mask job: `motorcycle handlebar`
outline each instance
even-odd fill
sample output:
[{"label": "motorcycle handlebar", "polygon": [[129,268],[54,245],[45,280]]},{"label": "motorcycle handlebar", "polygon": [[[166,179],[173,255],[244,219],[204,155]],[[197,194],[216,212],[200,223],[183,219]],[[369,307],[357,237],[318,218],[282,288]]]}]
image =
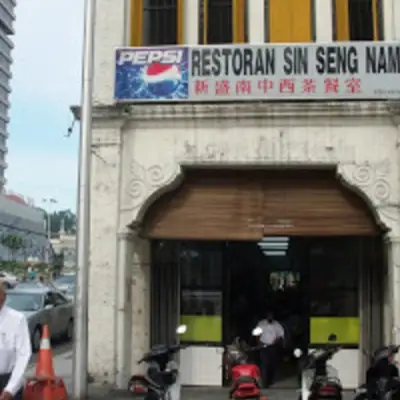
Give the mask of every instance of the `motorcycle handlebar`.
[{"label": "motorcycle handlebar", "polygon": [[[175,344],[177,345],[173,345],[169,346],[167,351],[162,354],[164,354],[173,353],[186,348],[190,345],[188,344]],[[138,364],[142,364],[140,363],[146,362],[152,358],[152,357],[156,357],[161,355],[161,353],[159,354],[153,354],[150,352],[149,352],[136,363]]]}]

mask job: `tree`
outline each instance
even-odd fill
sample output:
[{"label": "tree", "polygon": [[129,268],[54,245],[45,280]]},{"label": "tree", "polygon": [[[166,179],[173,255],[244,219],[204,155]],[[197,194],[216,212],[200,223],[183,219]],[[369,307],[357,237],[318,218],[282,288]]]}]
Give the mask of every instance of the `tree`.
[{"label": "tree", "polygon": [[[69,210],[62,210],[52,213],[50,217],[51,219],[51,234],[57,234],[61,231],[62,221],[64,221],[64,232],[71,234],[76,234],[76,215],[72,211],[68,209]],[[47,224],[47,215],[45,210],[43,210],[45,213],[45,224]]]},{"label": "tree", "polygon": [[18,251],[24,247],[24,241],[22,237],[15,235],[11,234],[7,235],[1,239],[1,244],[9,249],[11,253],[12,260],[15,261],[15,256]]}]

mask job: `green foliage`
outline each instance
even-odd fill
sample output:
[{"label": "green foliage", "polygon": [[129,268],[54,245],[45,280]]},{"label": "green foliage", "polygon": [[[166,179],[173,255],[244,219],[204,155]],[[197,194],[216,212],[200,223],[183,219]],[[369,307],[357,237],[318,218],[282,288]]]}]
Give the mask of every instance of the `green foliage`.
[{"label": "green foliage", "polygon": [[[28,273],[28,265],[25,263],[13,261],[0,261],[0,271],[12,274],[12,275],[20,277],[27,277]],[[36,275],[41,275],[46,276],[48,273],[48,265],[44,263],[39,263],[32,265],[33,270],[38,274]]]},{"label": "green foliage", "polygon": [[[64,229],[66,233],[75,234],[76,232],[76,215],[72,211],[68,209],[69,210],[62,210],[55,212],[51,214],[51,232],[54,234],[58,233],[61,229],[62,221],[64,221]],[[47,215],[45,221],[47,225]]]},{"label": "green foliage", "polygon": [[11,253],[12,259],[13,260],[15,259],[15,255],[20,249],[24,248],[25,243],[23,238],[19,236],[10,234],[1,238],[0,241],[3,246],[9,249]]}]

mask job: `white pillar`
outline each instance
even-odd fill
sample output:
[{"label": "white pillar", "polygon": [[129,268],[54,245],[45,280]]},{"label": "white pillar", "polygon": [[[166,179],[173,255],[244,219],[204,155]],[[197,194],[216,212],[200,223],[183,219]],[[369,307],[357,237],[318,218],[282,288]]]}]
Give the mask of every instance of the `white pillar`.
[{"label": "white pillar", "polygon": [[131,351],[132,345],[131,341],[132,335],[132,307],[131,284],[131,273],[132,243],[133,239],[132,232],[127,229],[118,233],[117,262],[116,297],[116,384],[117,388],[122,389],[126,388],[131,370]]},{"label": "white pillar", "polygon": [[315,0],[314,4],[315,8],[315,32],[316,42],[332,42],[333,38],[333,28],[332,30],[333,22],[333,9],[331,0]]},{"label": "white pillar", "polygon": [[251,0],[247,2],[247,17],[248,35],[248,39],[249,43],[254,44],[260,44],[265,42],[265,11],[264,0]]},{"label": "white pillar", "polygon": [[131,365],[131,373],[145,373],[145,364],[138,365],[137,362],[150,347],[150,316],[151,288],[150,241],[135,235],[133,249],[133,257],[131,265],[132,304],[132,308],[131,312],[132,316],[132,348],[129,354],[132,360]]},{"label": "white pillar", "polygon": [[383,0],[382,7],[383,7],[384,35],[384,41],[400,41],[400,2],[397,0]]},{"label": "white pillar", "polygon": [[184,43],[187,45],[197,45],[199,42],[199,24],[200,4],[199,0],[184,0]]},{"label": "white pillar", "polygon": [[386,289],[389,293],[388,303],[386,310],[388,321],[385,321],[385,337],[387,338],[391,336],[391,344],[400,344],[400,266],[400,237],[389,235],[386,238],[388,254],[388,281],[389,285]]},{"label": "white pillar", "polygon": [[384,40],[389,41],[394,40],[395,37],[394,32],[395,34],[394,17],[394,1],[392,0],[383,0],[382,4],[383,20],[384,36]]}]

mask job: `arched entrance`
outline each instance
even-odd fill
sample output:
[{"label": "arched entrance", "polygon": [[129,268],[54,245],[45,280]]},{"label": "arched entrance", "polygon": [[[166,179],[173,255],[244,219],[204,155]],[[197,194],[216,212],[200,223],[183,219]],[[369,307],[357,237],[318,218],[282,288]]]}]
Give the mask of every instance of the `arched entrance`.
[{"label": "arched entrance", "polygon": [[[360,347],[366,351],[382,343],[382,278],[383,261],[381,239],[382,231],[365,201],[355,193],[344,187],[331,170],[300,171],[296,170],[204,170],[187,170],[182,185],[176,190],[161,197],[150,207],[143,220],[142,235],[152,240],[152,342],[162,342],[180,319],[190,327],[184,339],[194,346],[181,357],[186,366],[182,378],[186,384],[205,385],[221,383],[221,356],[216,349],[230,342],[235,335],[246,335],[271,305],[287,332],[288,351],[292,346],[314,347],[326,344],[329,333],[336,333],[344,348],[337,362],[346,387],[357,385],[358,372],[364,368],[358,357]],[[298,384],[294,381],[282,381],[284,386]],[[241,312],[238,305],[242,299],[245,305]]]},{"label": "arched entrance", "polygon": [[336,177],[333,170],[306,171],[288,170],[270,170],[266,171],[246,170],[188,170],[182,185],[174,191],[163,196],[150,207],[144,219],[143,230],[144,235],[151,238],[207,240],[257,240],[266,235],[295,235],[299,236],[328,235],[379,235],[380,231],[372,213],[363,199],[343,186]]}]

